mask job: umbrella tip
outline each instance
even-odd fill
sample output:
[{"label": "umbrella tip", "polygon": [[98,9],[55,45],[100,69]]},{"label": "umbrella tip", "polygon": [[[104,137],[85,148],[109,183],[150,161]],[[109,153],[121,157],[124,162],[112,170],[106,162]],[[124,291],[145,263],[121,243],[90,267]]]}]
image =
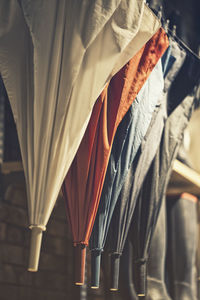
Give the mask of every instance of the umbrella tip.
[{"label": "umbrella tip", "polygon": [[91,289],[98,289],[100,287],[96,286],[91,286]]},{"label": "umbrella tip", "polygon": [[76,282],[75,285],[83,286],[82,285],[84,284],[80,282]]},{"label": "umbrella tip", "polygon": [[33,272],[37,272],[37,269],[35,268],[28,268],[28,271]]},{"label": "umbrella tip", "polygon": [[110,288],[110,291],[118,291],[118,289],[116,288]]}]

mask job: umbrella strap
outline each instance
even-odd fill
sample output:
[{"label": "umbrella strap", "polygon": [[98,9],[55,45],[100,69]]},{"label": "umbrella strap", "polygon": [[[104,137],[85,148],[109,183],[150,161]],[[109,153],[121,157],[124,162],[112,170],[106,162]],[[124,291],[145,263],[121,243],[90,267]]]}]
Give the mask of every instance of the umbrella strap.
[{"label": "umbrella strap", "polygon": [[100,253],[104,252],[104,249],[102,248],[94,248],[89,250],[93,252],[94,251],[95,252],[99,252]]},{"label": "umbrella strap", "polygon": [[135,262],[133,263],[138,264],[145,264],[147,262],[147,258],[140,258],[133,261]]},{"label": "umbrella strap", "polygon": [[109,255],[116,256],[121,256],[123,254],[120,252],[112,252],[110,253],[109,254]]},{"label": "umbrella strap", "polygon": [[75,247],[79,245],[83,245],[81,246],[84,247],[88,246],[88,243],[81,241],[73,241],[74,248]]},{"label": "umbrella strap", "polygon": [[46,226],[42,225],[31,225],[30,224],[29,229],[38,228],[39,228],[43,231],[46,231]]}]

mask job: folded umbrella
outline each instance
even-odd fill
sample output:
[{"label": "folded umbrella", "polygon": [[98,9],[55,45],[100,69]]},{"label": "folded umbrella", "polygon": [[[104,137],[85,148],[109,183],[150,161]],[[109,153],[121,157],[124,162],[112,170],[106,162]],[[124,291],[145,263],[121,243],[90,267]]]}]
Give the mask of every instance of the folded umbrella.
[{"label": "folded umbrella", "polygon": [[[15,120],[20,144],[27,188],[29,218],[32,230],[31,250],[29,266],[30,271],[37,271],[42,235],[42,231],[46,229],[46,225],[50,216],[62,183],[77,150],[86,128],[95,102],[110,77],[116,72],[129,60],[130,53],[135,54],[153,34],[160,25],[158,21],[148,8],[144,5],[144,1],[106,1],[96,0],[92,3],[88,1],[79,2],[71,0],[42,0],[31,1],[23,0],[3,0],[0,4],[0,71],[8,94]],[[147,16],[152,22],[150,26],[145,22]],[[136,44],[132,44],[135,38]]]},{"label": "folded umbrella", "polygon": [[[116,133],[110,157],[100,202],[90,241],[90,246],[92,258],[92,287],[99,287],[100,259],[101,253],[104,247],[110,223],[116,202],[130,165],[134,158],[141,142],[147,130],[150,123],[152,114],[162,92],[164,84],[162,65],[160,59],[152,71],[148,79],[143,86],[126,115],[120,124]],[[168,46],[168,39],[163,29],[161,32],[159,38],[152,46],[149,50],[149,57],[154,50],[159,49],[157,53],[157,59],[161,56]],[[155,84],[159,87],[155,89]]]},{"label": "folded umbrella", "polygon": [[[165,131],[162,137],[162,141],[145,179],[140,193],[133,217],[133,223],[131,227],[131,232],[130,237],[132,238],[134,258],[137,277],[139,279],[137,286],[138,295],[145,295],[145,287],[144,282],[146,279],[146,264],[148,259],[150,248],[152,238],[162,202],[160,195],[163,195],[167,187],[166,183],[168,183],[172,168],[172,163],[178,153],[177,148],[180,143],[179,136],[181,138],[182,128],[186,126],[188,119],[191,114],[191,110],[193,101],[193,97],[190,97],[190,99],[186,99],[187,105],[183,110],[183,106],[178,107],[177,114],[172,114],[171,123],[170,125],[169,119],[165,127]],[[178,134],[175,139],[171,134],[178,119],[178,114],[182,116],[183,121],[178,123],[183,126],[178,126],[180,131],[177,130]],[[173,138],[177,142],[172,143]],[[172,123],[174,127],[170,127]],[[185,116],[183,118],[183,111]]]},{"label": "folded umbrella", "polygon": [[[153,58],[150,49],[154,49],[154,44],[156,44],[163,32],[161,28],[152,38],[113,78],[104,90],[94,106],[93,112],[90,121],[83,139],[74,160],[66,177],[63,187],[63,193],[67,203],[67,210],[68,218],[74,241],[77,251],[84,252],[84,245],[87,245],[90,237],[98,206],[111,148],[115,133],[119,124],[128,110],[140,89],[158,60],[162,51],[160,48],[155,51]],[[84,257],[83,257],[81,270],[77,279],[77,283],[83,283],[84,263]],[[77,263],[81,260],[77,258]]]}]

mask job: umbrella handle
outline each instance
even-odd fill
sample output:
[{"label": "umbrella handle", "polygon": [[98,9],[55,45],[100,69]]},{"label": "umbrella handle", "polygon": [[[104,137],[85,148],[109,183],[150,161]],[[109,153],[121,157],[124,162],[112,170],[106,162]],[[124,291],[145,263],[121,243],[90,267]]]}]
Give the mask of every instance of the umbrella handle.
[{"label": "umbrella handle", "polygon": [[118,289],[119,277],[120,261],[120,254],[111,254],[111,286],[110,291],[117,291]]},{"label": "umbrella handle", "polygon": [[77,244],[75,247],[75,284],[78,285],[82,285],[84,284],[85,270],[86,251],[86,245],[81,244]]},{"label": "umbrella handle", "polygon": [[138,264],[139,277],[138,284],[138,288],[137,293],[138,297],[144,297],[146,293],[146,262],[144,263]]},{"label": "umbrella handle", "polygon": [[92,250],[91,253],[91,287],[92,289],[96,289],[99,288],[100,274],[101,256],[101,254],[102,250]]},{"label": "umbrella handle", "polygon": [[29,264],[28,271],[35,272],[39,269],[38,268],[40,253],[41,248],[42,236],[43,232],[46,228],[42,226],[30,226],[31,230],[32,228],[31,236],[30,251],[29,260]]}]

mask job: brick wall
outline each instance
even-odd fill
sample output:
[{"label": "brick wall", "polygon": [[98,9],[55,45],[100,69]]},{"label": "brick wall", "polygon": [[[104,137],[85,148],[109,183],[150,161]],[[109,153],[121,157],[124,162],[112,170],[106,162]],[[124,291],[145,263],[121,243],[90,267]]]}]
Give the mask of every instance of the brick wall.
[{"label": "brick wall", "polygon": [[44,233],[41,256],[40,260],[39,271],[35,273],[31,273],[27,271],[30,235],[30,231],[28,228],[27,207],[25,186],[23,172],[2,176],[2,187],[3,191],[2,195],[2,199],[0,203],[0,300],[30,300],[35,299],[39,300],[44,299],[52,300],[57,299],[59,300],[66,299],[66,295],[72,294],[72,244],[66,221],[63,199],[59,199],[52,216],[47,227],[47,232]]},{"label": "brick wall", "polygon": [[[28,227],[27,206],[25,184],[23,172],[19,172],[6,175],[1,175],[0,212],[0,300],[63,300],[80,299],[81,287],[75,287],[73,283],[73,250],[72,243],[66,219],[64,202],[62,198],[59,198],[52,215],[47,226],[47,231],[44,233],[39,268],[39,272],[33,273],[27,271],[29,249],[30,231]],[[85,289],[84,293],[88,293],[85,299],[98,300],[103,299],[103,295],[102,290],[96,291],[90,291],[90,289]]]}]

